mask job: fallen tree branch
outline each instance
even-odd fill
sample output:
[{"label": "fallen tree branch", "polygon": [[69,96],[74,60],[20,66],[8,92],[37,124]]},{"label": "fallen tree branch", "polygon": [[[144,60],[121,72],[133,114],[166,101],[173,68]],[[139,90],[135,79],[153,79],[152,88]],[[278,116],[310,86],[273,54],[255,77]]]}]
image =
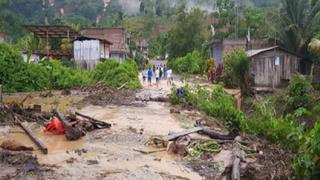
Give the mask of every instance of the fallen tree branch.
[{"label": "fallen tree branch", "polygon": [[234,130],[234,131],[231,132],[227,135],[221,134],[212,130],[210,130],[205,128],[204,127],[202,131],[199,132],[202,133],[208,136],[213,139],[228,140],[234,140],[239,134],[238,132]]},{"label": "fallen tree branch", "polygon": [[79,112],[75,112],[75,115],[82,117],[89,120],[90,121],[92,121],[94,126],[96,126],[94,127],[100,129],[105,128],[109,128],[113,125],[112,124],[102,121],[96,119],[80,113]]}]

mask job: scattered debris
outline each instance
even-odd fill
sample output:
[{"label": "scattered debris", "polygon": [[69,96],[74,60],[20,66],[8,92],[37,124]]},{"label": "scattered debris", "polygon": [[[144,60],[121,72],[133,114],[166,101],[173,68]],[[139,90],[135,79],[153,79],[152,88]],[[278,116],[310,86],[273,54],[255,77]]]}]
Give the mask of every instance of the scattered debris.
[{"label": "scattered debris", "polygon": [[7,140],[3,142],[2,143],[0,146],[3,149],[14,151],[33,151],[34,149],[33,147],[29,146],[27,146],[14,140]]},{"label": "scattered debris", "polygon": [[234,140],[239,134],[238,130],[233,130],[228,134],[227,135],[221,134],[212,130],[211,130],[204,128],[201,130],[201,134],[202,133],[209,136],[210,138],[214,139],[229,140]]},{"label": "scattered debris", "polygon": [[232,149],[233,155],[233,161],[232,170],[231,179],[234,180],[240,180],[240,166],[241,152],[239,144],[238,140],[239,141],[241,140],[240,136],[237,136],[234,141],[235,141],[233,145],[233,151]]},{"label": "scattered debris", "polygon": [[65,129],[65,135],[67,139],[68,140],[73,141],[77,140],[82,136],[82,132],[77,128],[72,127],[62,114],[58,111],[55,111],[55,115],[57,115],[57,116],[62,123]]},{"label": "scattered debris", "polygon": [[160,152],[166,151],[166,148],[156,149],[144,149],[146,148],[142,149],[138,149],[134,148],[133,150],[137,152],[139,152],[145,154],[150,154]]},{"label": "scattered debris", "polygon": [[186,135],[198,132],[203,130],[203,128],[201,127],[195,127],[190,129],[189,129],[179,133],[175,133],[170,135],[167,137],[168,141],[172,141],[177,139],[178,138],[182,136],[186,136]]},{"label": "scattered debris", "polygon": [[87,160],[87,165],[94,165],[100,163],[96,160]]},{"label": "scattered debris", "polygon": [[188,152],[187,149],[189,145],[191,142],[191,138],[188,136],[182,136],[180,137],[176,140],[177,141],[171,142],[169,143],[167,149],[168,152],[171,153],[178,154],[182,156],[186,156]]},{"label": "scattered debris", "polygon": [[211,142],[200,143],[202,142],[197,142],[193,143],[187,148],[188,154],[187,159],[192,160],[198,159],[205,153],[217,153],[221,151],[221,146],[215,141],[209,141]]},{"label": "scattered debris", "polygon": [[109,123],[102,121],[96,119],[80,113],[79,112],[75,112],[75,115],[82,117],[89,120],[90,121],[91,121],[94,127],[94,128],[99,129],[110,128],[112,126],[111,123]]},{"label": "scattered debris", "polygon": [[146,141],[145,145],[152,146],[159,148],[162,148],[167,147],[168,142],[165,138],[164,136],[154,135],[155,136],[151,136],[147,142]]},{"label": "scattered debris", "polygon": [[67,158],[66,163],[70,164],[74,163],[77,159],[73,157],[72,157],[68,159]]}]

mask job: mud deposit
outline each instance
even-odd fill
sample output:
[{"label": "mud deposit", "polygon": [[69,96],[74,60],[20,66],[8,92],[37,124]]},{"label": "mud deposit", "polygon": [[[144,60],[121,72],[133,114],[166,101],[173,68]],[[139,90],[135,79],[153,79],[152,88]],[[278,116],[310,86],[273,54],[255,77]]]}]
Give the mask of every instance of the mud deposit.
[{"label": "mud deposit", "polygon": [[[187,167],[183,160],[175,155],[169,155],[166,151],[148,154],[142,154],[136,150],[154,150],[155,148],[144,145],[151,135],[167,135],[170,131],[177,132],[183,130],[178,122],[170,112],[169,105],[164,103],[148,102],[144,108],[129,106],[118,106],[110,105],[105,107],[95,106],[88,106],[79,111],[82,113],[103,121],[111,122],[113,125],[111,129],[97,130],[89,133],[79,141],[73,142],[66,141],[64,136],[59,136],[48,133],[42,133],[43,127],[35,123],[26,123],[27,127],[32,130],[33,134],[48,146],[49,151],[49,155],[43,155],[27,136],[18,128],[0,127],[4,130],[0,139],[0,143],[6,140],[15,140],[34,147],[35,151],[32,153],[38,157],[37,161],[43,166],[50,166],[52,171],[56,174],[53,179],[56,177],[68,179],[202,179],[200,175]],[[13,176],[8,179],[15,179]]]}]

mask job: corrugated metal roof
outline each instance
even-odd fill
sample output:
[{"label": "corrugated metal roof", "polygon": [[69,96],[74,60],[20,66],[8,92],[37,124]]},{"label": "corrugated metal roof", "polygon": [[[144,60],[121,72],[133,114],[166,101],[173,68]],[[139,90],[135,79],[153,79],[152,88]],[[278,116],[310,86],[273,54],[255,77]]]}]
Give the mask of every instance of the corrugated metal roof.
[{"label": "corrugated metal roof", "polygon": [[104,39],[112,43],[111,48],[110,46],[111,52],[128,52],[129,50],[129,48],[127,44],[127,33],[125,29],[123,28],[89,28],[87,29],[82,29],[80,32],[81,36],[82,35],[99,38],[100,39]]},{"label": "corrugated metal roof", "polygon": [[253,49],[246,51],[247,55],[247,56],[252,57],[264,52],[272,50],[279,48],[279,46],[274,46],[272,47],[260,49]]}]

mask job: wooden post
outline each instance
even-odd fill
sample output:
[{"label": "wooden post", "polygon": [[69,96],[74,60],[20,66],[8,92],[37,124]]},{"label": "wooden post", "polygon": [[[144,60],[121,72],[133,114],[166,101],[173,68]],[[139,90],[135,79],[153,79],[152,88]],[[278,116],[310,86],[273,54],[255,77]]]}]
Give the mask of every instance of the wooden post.
[{"label": "wooden post", "polygon": [[48,148],[39,140],[34,136],[32,135],[31,131],[24,126],[21,122],[18,122],[18,124],[25,132],[30,138],[40,149],[44,154],[48,154]]}]

